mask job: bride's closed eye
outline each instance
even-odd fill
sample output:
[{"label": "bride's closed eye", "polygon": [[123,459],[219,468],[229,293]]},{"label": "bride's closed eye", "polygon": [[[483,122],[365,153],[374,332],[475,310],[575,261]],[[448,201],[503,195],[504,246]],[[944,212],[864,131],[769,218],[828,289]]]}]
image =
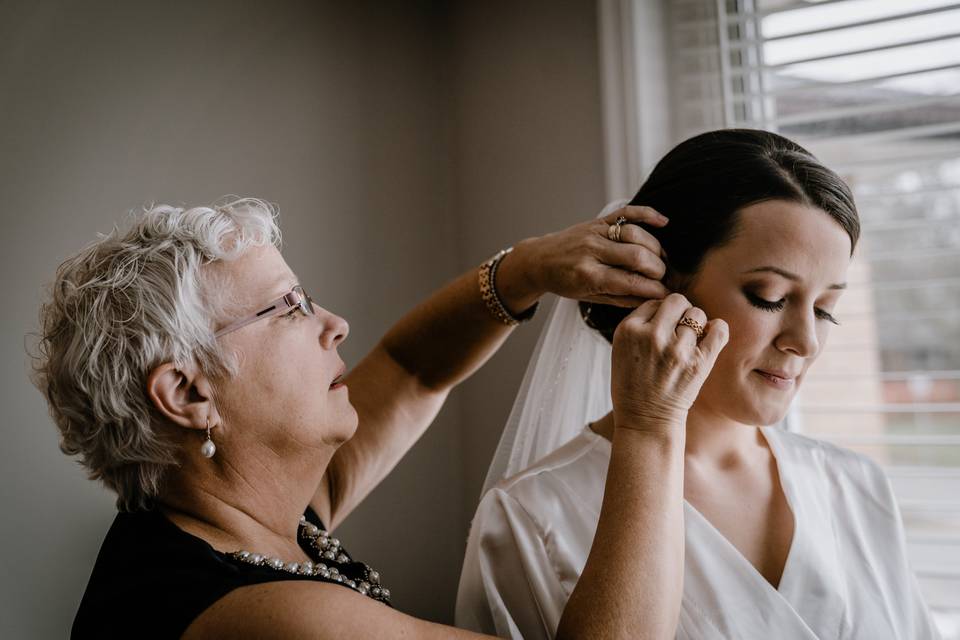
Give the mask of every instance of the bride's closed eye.
[{"label": "bride's closed eye", "polygon": [[[786,300],[782,299],[775,301],[770,301],[763,298],[748,290],[743,291],[745,296],[752,305],[758,308],[766,311],[775,312],[781,311],[785,307]],[[826,320],[836,325],[840,325],[840,322],[832,315],[828,312],[819,308],[815,308],[815,314],[818,319]]]}]

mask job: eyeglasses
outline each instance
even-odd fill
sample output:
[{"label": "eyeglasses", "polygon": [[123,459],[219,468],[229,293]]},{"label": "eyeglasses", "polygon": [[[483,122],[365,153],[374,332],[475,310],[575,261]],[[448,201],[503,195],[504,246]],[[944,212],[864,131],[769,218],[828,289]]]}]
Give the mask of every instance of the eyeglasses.
[{"label": "eyeglasses", "polygon": [[297,309],[305,315],[309,316],[314,315],[313,301],[300,285],[295,285],[290,291],[280,298],[270,302],[268,306],[254,314],[239,320],[221,329],[215,333],[215,339],[259,320],[285,314]]}]

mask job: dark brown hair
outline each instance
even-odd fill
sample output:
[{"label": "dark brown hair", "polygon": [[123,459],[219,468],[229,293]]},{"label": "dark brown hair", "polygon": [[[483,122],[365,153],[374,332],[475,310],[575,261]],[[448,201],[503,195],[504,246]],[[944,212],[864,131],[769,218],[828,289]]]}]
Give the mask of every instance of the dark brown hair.
[{"label": "dark brown hair", "polygon": [[[807,150],[783,136],[765,131],[745,129],[727,129],[700,134],[679,144],[661,159],[629,204],[650,206],[671,219],[663,228],[640,225],[658,240],[668,255],[666,279],[669,285],[687,287],[699,270],[707,253],[728,243],[736,233],[739,211],[752,204],[775,199],[795,202],[822,210],[832,217],[850,237],[852,254],[860,235],[859,220],[851,190],[837,174],[823,165]],[[581,302],[580,309],[585,321],[610,341],[618,324],[632,309]]]}]

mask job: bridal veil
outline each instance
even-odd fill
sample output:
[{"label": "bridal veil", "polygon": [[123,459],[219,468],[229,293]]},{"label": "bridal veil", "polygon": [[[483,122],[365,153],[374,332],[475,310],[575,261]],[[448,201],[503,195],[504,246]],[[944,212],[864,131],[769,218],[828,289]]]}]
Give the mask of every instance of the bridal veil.
[{"label": "bridal veil", "polygon": [[[520,388],[487,474],[481,496],[502,479],[517,473],[579,434],[588,422],[601,418],[612,409],[611,388],[611,346],[600,334],[588,327],[581,317],[578,301],[561,298],[555,304],[529,363]],[[626,205],[628,200],[617,200],[608,204],[597,216],[602,217]]]}]

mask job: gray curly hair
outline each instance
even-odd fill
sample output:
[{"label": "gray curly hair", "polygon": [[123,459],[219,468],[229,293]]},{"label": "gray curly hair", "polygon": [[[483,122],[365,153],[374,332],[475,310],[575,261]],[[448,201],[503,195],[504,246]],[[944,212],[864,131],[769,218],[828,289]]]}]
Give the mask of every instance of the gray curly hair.
[{"label": "gray curly hair", "polygon": [[233,302],[226,286],[217,286],[201,267],[214,261],[235,259],[251,246],[281,245],[275,206],[255,198],[226,198],[208,207],[183,208],[166,205],[149,206],[134,216],[132,227],[123,234],[118,227],[60,265],[48,298],[40,309],[40,333],[33,365],[33,382],[42,392],[61,435],[60,448],[67,455],[77,455],[92,479],[98,479],[117,494],[117,507],[121,510],[145,509],[160,490],[166,470],[179,463],[175,447],[157,428],[162,418],[146,394],[146,378],[153,368],[166,361],[182,367],[192,363],[214,380],[222,380],[236,373],[235,354],[225,352],[214,339],[214,328]]}]

